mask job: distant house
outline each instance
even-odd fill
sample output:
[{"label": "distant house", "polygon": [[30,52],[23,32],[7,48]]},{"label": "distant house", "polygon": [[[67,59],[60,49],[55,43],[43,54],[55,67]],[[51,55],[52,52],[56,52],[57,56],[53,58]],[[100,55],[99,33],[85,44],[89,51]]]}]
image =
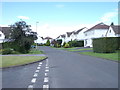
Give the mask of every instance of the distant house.
[{"label": "distant house", "polygon": [[64,34],[59,36],[55,39],[58,40],[60,40],[61,38],[62,42],[62,46],[65,41],[65,36],[66,38],[65,34]]},{"label": "distant house", "polygon": [[96,25],[84,32],[85,36],[84,43],[84,47],[92,47],[93,46],[92,43],[92,39],[97,38],[106,37],[106,32],[108,31],[109,27],[109,26],[103,23],[100,23]]},{"label": "distant house", "polygon": [[106,34],[106,37],[120,37],[120,25],[110,25],[110,26]]},{"label": "distant house", "polygon": [[65,37],[65,42],[68,42],[72,40],[72,36],[71,36],[73,32],[66,32]]},{"label": "distant house", "polygon": [[85,34],[83,33],[87,30],[89,30],[85,27],[83,28],[82,28],[78,30],[74,33],[76,36],[76,40],[84,40],[85,38]]},{"label": "distant house", "polygon": [[10,37],[11,31],[10,27],[0,27],[0,43],[2,43],[8,41],[9,41]]},{"label": "distant house", "polygon": [[[47,37],[43,38],[44,37],[39,36],[37,42],[39,44],[44,44],[48,41],[46,40],[50,40],[51,43],[52,39],[51,37]],[[36,41],[35,40],[35,42],[36,42]]]}]

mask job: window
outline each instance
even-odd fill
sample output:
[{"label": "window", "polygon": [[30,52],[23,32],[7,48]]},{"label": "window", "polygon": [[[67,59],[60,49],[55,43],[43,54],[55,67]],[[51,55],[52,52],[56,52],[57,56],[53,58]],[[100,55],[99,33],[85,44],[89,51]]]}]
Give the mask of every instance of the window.
[{"label": "window", "polygon": [[0,34],[0,38],[2,35],[3,34]]},{"label": "window", "polygon": [[111,33],[111,29],[109,32]]}]

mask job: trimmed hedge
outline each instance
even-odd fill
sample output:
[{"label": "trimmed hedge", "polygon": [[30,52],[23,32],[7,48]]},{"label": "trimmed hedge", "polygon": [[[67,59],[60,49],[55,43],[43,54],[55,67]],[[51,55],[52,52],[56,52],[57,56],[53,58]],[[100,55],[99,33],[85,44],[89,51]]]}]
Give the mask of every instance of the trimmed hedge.
[{"label": "trimmed hedge", "polygon": [[117,50],[120,49],[120,37],[103,37],[105,38],[101,38],[93,39],[93,51],[97,53],[113,53]]},{"label": "trimmed hedge", "polygon": [[79,41],[73,40],[75,41],[70,41],[68,42],[71,48],[72,47],[83,47],[84,45],[84,41]]}]

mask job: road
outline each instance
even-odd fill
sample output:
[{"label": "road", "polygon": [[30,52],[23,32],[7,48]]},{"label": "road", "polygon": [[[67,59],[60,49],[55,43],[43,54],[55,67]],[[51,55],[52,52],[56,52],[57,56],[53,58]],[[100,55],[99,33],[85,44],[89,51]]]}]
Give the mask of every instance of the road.
[{"label": "road", "polygon": [[[37,76],[36,81],[32,79],[34,79],[33,75],[35,74],[36,69],[39,65],[41,63],[37,63],[20,67],[5,69],[2,72],[3,78],[3,88],[7,87],[10,88],[26,88],[30,86],[31,86],[34,88],[41,88],[47,85],[51,88],[117,88],[118,86],[118,63],[116,62],[111,61],[94,57],[90,56],[82,55],[76,53],[57,49],[48,47],[40,47],[39,49],[44,51],[48,57],[48,60],[42,61],[42,63],[40,71]],[[49,69],[46,75],[45,76],[46,70],[47,69]],[[35,81],[36,82],[32,83],[31,81]]]}]

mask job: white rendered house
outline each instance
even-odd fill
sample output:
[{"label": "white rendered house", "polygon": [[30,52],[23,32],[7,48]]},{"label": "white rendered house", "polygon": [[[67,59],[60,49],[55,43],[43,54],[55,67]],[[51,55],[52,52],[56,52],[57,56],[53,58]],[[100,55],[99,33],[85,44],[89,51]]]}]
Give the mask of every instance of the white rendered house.
[{"label": "white rendered house", "polygon": [[62,44],[61,44],[62,46],[65,41],[65,34],[64,34],[59,36],[55,39],[58,40],[62,39],[60,40],[62,40]]},{"label": "white rendered house", "polygon": [[106,37],[106,32],[108,31],[109,27],[110,26],[103,24],[105,23],[100,23],[96,25],[84,32],[85,36],[84,43],[84,47],[93,47],[92,43],[92,39],[97,38]]},{"label": "white rendered house", "polygon": [[108,30],[106,34],[106,37],[120,37],[120,25],[111,25]]},{"label": "white rendered house", "polygon": [[0,43],[3,43],[5,39],[5,35],[1,32],[3,31],[0,31]]}]

